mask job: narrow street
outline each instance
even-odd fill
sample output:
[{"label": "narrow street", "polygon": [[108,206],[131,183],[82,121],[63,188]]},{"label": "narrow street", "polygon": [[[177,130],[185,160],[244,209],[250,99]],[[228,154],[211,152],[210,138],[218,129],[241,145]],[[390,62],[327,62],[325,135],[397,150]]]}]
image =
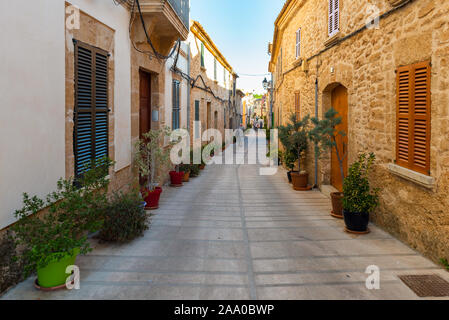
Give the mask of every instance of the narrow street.
[{"label": "narrow street", "polygon": [[[281,167],[275,176],[259,176],[259,165],[212,165],[205,168],[200,177],[193,179],[180,189],[165,187],[160,209],[154,212],[151,229],[143,237],[126,245],[96,244],[93,253],[77,260],[81,273],[81,289],[47,293],[33,289],[34,278],[29,278],[4,295],[2,299],[239,299],[417,299],[416,295],[398,279],[397,275],[436,273],[447,279],[448,273],[375,226],[370,226],[371,234],[359,237],[345,233],[343,221],[329,217],[330,201],[318,191],[296,193],[287,182],[285,172]],[[365,269],[371,265],[378,265],[381,276],[380,290],[368,290],[365,285],[366,278]],[[249,151],[253,149],[257,139],[253,136],[248,136]]]}]

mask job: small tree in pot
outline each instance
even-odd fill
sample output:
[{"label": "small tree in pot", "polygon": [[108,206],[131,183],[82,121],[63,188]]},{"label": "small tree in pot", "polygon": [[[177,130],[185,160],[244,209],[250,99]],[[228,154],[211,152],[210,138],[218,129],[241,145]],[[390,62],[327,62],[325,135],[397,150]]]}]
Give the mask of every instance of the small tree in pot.
[{"label": "small tree in pot", "polygon": [[371,189],[368,176],[375,161],[375,155],[371,152],[369,155],[363,154],[359,155],[359,160],[353,163],[349,170],[349,173],[344,182],[343,190],[344,188],[343,207],[344,219],[346,226],[346,231],[354,233],[367,233],[368,231],[367,227],[369,222],[369,215],[371,211],[377,207],[379,201],[378,198],[379,188]]},{"label": "small tree in pot", "polygon": [[[342,123],[342,118],[338,117],[338,113],[335,109],[331,108],[324,114],[324,119],[312,118],[312,122],[315,126],[310,133],[311,140],[316,143],[315,153],[319,156],[323,150],[335,150],[336,156],[338,161],[342,182],[345,178],[344,165],[345,160],[348,156],[346,143],[345,143],[343,138],[346,136],[345,132],[336,130],[337,126]],[[343,209],[342,205],[343,193],[339,192],[331,193],[332,205],[333,209],[331,215],[334,217],[342,219],[343,217]],[[342,141],[342,144],[337,143],[338,139]]]},{"label": "small tree in pot", "polygon": [[160,196],[162,192],[162,188],[158,187],[159,183],[157,181],[165,171],[164,169],[170,164],[170,149],[163,147],[164,139],[170,136],[170,129],[167,127],[157,130],[151,130],[143,135],[143,138],[138,140],[135,145],[134,163],[139,172],[141,184],[141,192],[147,205],[146,210],[154,210],[158,208]]},{"label": "small tree in pot", "polygon": [[308,115],[301,120],[297,119],[296,114],[291,114],[290,121],[285,127],[281,126],[280,130],[281,132],[283,143],[287,153],[294,157],[296,162],[297,160],[298,172],[291,172],[293,187],[296,190],[309,190],[308,183],[308,174],[302,167],[302,161],[306,154],[310,137],[309,136],[309,128],[310,116]]},{"label": "small tree in pot", "polygon": [[28,275],[37,270],[38,280],[34,283],[39,289],[48,290],[64,288],[69,274],[66,274],[66,268],[74,263],[78,254],[87,254],[91,249],[87,237],[88,232],[98,231],[102,226],[104,219],[104,210],[107,205],[107,192],[109,181],[106,177],[109,167],[113,164],[109,159],[97,161],[88,167],[93,168],[84,172],[82,177],[75,182],[74,179],[59,180],[56,191],[50,194],[44,200],[36,196],[32,197],[25,193],[23,197],[23,208],[15,212],[15,216],[20,220],[12,227],[14,239],[17,245],[23,247],[23,258],[25,262],[24,272]]}]

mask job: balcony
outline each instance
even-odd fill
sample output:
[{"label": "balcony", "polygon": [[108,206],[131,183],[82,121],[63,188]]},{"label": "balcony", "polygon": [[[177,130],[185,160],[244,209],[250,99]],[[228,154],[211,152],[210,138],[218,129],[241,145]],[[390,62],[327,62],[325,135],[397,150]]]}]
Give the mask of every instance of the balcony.
[{"label": "balcony", "polygon": [[[186,40],[189,33],[189,14],[190,8],[189,0],[139,0],[141,10],[144,18],[147,31],[154,45],[159,52],[166,55],[170,50],[177,39]],[[140,20],[136,19],[133,26],[133,40],[137,43],[146,43],[146,38]],[[128,0],[128,6],[130,9],[134,0]]]}]

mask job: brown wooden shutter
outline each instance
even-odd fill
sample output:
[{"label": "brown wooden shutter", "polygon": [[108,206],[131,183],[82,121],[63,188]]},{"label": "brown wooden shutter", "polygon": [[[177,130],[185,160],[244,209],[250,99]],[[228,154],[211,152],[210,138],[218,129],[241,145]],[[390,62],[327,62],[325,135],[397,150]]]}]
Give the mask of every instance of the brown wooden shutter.
[{"label": "brown wooden shutter", "polygon": [[297,120],[300,120],[300,92],[295,92],[295,115]]},{"label": "brown wooden shutter", "polygon": [[109,139],[108,132],[108,114],[109,110],[108,105],[108,53],[102,50],[78,41],[74,41],[75,45],[75,99],[74,122],[74,135],[75,177],[80,177],[88,167],[92,161],[98,160],[108,156]]},{"label": "brown wooden shutter", "polygon": [[430,73],[431,69],[429,61],[402,67],[397,70],[397,158],[397,164],[418,172],[425,174],[430,174],[430,134],[431,130],[430,89]]}]

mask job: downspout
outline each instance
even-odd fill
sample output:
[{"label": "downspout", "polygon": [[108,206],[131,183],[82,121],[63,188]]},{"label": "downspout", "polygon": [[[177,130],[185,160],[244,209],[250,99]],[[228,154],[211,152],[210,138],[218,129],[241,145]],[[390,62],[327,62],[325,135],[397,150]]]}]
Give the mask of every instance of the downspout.
[{"label": "downspout", "polygon": [[[190,98],[191,94],[191,90],[190,81],[188,81],[187,92],[187,130],[190,132],[191,104]],[[187,53],[188,59],[187,68],[187,72],[190,78],[191,68],[191,60],[190,43],[187,43]]]},{"label": "downspout", "polygon": [[[318,71],[317,74],[315,84],[315,117],[318,118]],[[316,151],[315,153],[315,184],[314,188],[318,188],[318,155]],[[315,152],[317,147],[318,148],[317,142],[315,142]]]}]

